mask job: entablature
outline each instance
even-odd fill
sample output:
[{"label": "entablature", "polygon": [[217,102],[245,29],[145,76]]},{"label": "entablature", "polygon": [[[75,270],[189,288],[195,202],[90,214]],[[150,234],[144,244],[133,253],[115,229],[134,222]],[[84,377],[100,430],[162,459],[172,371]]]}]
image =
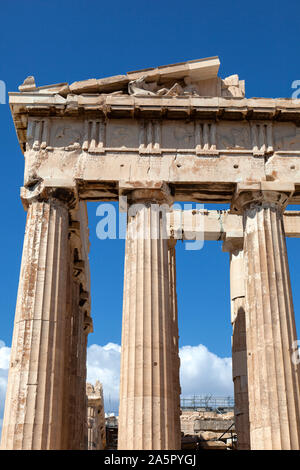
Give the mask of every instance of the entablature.
[{"label": "entablature", "polygon": [[238,98],[214,97],[152,97],[112,96],[68,95],[67,99],[58,95],[36,94],[27,92],[25,93],[10,93],[10,105],[20,144],[23,150],[27,140],[27,130],[30,117],[42,120],[49,118],[69,119],[78,120],[113,122],[124,119],[134,122],[156,120],[160,122],[177,120],[187,124],[199,121],[208,121],[212,123],[223,123],[230,125],[235,125],[232,121],[247,125],[254,124],[256,120],[258,125],[263,121],[274,123],[294,123],[298,129],[300,125],[300,106],[291,99]]},{"label": "entablature", "polygon": [[19,88],[20,93],[10,93],[10,105],[21,148],[25,155],[25,173],[24,186],[29,189],[42,181],[58,187],[78,187],[80,198],[90,200],[118,200],[120,184],[124,181],[132,183],[165,181],[171,186],[175,200],[187,201],[225,203],[231,201],[238,183],[258,183],[262,181],[273,181],[293,184],[295,188],[289,203],[300,203],[300,107],[299,100],[290,99],[244,98],[244,83],[235,75],[222,79],[218,76],[219,58],[203,59],[136,71],[112,77],[86,80],[69,85],[65,83],[36,87],[34,78],[29,76]]}]

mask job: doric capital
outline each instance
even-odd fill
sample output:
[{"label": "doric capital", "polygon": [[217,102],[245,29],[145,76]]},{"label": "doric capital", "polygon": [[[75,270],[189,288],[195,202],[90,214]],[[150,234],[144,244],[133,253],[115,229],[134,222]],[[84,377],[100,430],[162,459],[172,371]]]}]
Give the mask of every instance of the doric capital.
[{"label": "doric capital", "polygon": [[259,183],[247,184],[238,183],[237,186],[236,191],[231,204],[231,210],[235,213],[243,213],[245,209],[257,207],[273,207],[281,211],[283,211],[288,203],[289,199],[295,190],[294,184],[277,182],[263,181]]},{"label": "doric capital", "polygon": [[154,204],[167,204],[171,205],[173,203],[173,199],[172,192],[170,187],[167,183],[158,181],[160,182],[138,182],[134,183],[128,182],[124,182],[120,183],[119,190],[121,196],[127,196],[129,204],[136,204],[140,203],[145,204],[153,203]]},{"label": "doric capital", "polygon": [[20,193],[22,202],[26,211],[32,202],[45,202],[51,200],[64,205],[67,205],[69,209],[75,209],[77,205],[78,201],[77,189],[75,186],[74,188],[62,187],[43,182],[41,182],[30,188],[25,187],[21,187],[21,191]]}]

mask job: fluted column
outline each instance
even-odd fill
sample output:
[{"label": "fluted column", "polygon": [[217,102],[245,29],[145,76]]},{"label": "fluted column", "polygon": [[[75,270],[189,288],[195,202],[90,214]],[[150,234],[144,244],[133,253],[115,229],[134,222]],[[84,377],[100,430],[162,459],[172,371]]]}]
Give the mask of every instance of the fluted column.
[{"label": "fluted column", "polygon": [[70,334],[69,349],[67,357],[69,370],[67,397],[68,400],[66,414],[66,423],[68,427],[68,436],[66,445],[66,449],[71,450],[79,450],[80,442],[78,432],[78,417],[77,413],[78,411],[76,406],[77,402],[77,392],[78,394],[77,383],[78,346],[79,338],[79,291],[80,287],[78,282],[73,279],[73,268],[72,266],[71,289],[71,307],[70,330]]},{"label": "fluted column", "polygon": [[[89,333],[93,331],[92,322],[90,315],[90,310],[89,293],[85,291],[83,286],[88,287],[87,282],[87,268],[84,261],[79,259],[82,253],[84,246],[84,240],[81,236],[80,225],[72,220],[70,225],[69,244],[69,259],[67,303],[67,308],[66,321],[67,325],[65,341],[66,358],[65,371],[65,377],[63,417],[63,449],[70,450],[82,450],[87,449],[86,404],[86,366],[87,338]],[[78,217],[78,213],[72,213],[72,218]]]},{"label": "fluted column", "polygon": [[246,333],[245,291],[244,261],[243,250],[243,239],[226,239],[223,247],[223,251],[229,251],[230,255],[230,283],[231,305],[231,321],[233,329],[232,340],[232,366],[234,389],[235,411],[235,427],[237,435],[237,445],[239,450],[246,450],[250,449],[249,401],[248,396],[247,352]]},{"label": "fluted column", "polygon": [[[88,334],[93,332],[93,324],[92,319],[88,313],[89,312],[85,312],[84,323],[84,348],[82,356],[82,371],[83,369],[82,378],[82,387],[84,387],[84,392],[85,396],[84,401],[84,416],[83,420],[84,426],[84,449],[87,450],[88,448],[88,435],[87,418],[87,414],[86,412],[88,404],[88,398],[86,394],[86,386],[87,370],[86,366],[87,360],[87,354]],[[104,427],[104,434],[105,432],[105,417],[104,408],[103,395],[102,384],[101,386],[102,410],[102,415]],[[106,434],[104,437],[106,438]]]},{"label": "fluted column", "polygon": [[177,293],[176,288],[176,239],[170,239],[168,243],[169,251],[168,250],[169,272],[169,283],[170,306],[172,318],[173,332],[173,358],[172,362],[173,370],[173,382],[174,404],[174,429],[175,449],[181,449],[181,435],[180,416],[181,412],[180,403],[180,396],[181,392],[179,371],[180,372],[179,344],[178,323]]},{"label": "fluted column", "polygon": [[64,345],[65,353],[64,380],[63,412],[63,423],[64,423],[62,431],[62,449],[66,450],[70,449],[70,435],[72,431],[71,425],[70,414],[71,407],[70,404],[70,396],[72,392],[70,380],[71,374],[71,357],[72,327],[72,313],[73,279],[73,251],[69,240],[69,244],[67,256],[68,256],[68,269],[67,290],[66,294],[67,298],[65,331],[66,329],[65,340],[65,347]]},{"label": "fluted column", "polygon": [[77,310],[77,323],[78,329],[77,334],[76,355],[75,378],[75,428],[75,432],[76,444],[75,449],[82,450],[84,449],[84,435],[86,423],[86,377],[85,373],[86,365],[86,346],[85,342],[86,336],[84,333],[84,310],[81,308],[79,303]]},{"label": "fluted column", "polygon": [[87,358],[87,352],[88,334],[93,331],[92,328],[92,320],[87,311],[83,309],[83,317],[82,334],[79,355],[80,355],[79,366],[79,396],[78,405],[80,417],[80,443],[79,450],[87,450],[88,446],[87,431],[87,415],[86,411],[87,407],[86,384],[87,370],[86,366]]},{"label": "fluted column", "polygon": [[72,306],[70,338],[68,359],[69,363],[69,376],[67,420],[69,430],[67,444],[67,449],[74,450],[83,450],[85,447],[86,409],[86,365],[87,331],[85,331],[85,313],[80,304],[81,300],[80,293],[80,283],[76,280],[72,279]]},{"label": "fluted column", "polygon": [[243,214],[244,226],[244,242],[246,293],[246,328],[248,359],[248,382],[251,449],[300,449],[299,368],[292,360],[293,344],[296,340],[296,332],[284,229],[282,213],[288,198],[288,192],[263,190],[257,191],[241,190],[235,202]]},{"label": "fluted column", "polygon": [[66,307],[68,248],[68,206],[62,190],[56,194],[54,190],[47,200],[34,200],[29,202],[15,320],[2,436],[1,449],[60,449],[62,444],[62,413],[64,378],[65,323]]},{"label": "fluted column", "polygon": [[174,356],[172,312],[170,306],[169,287],[168,240],[163,238],[165,218],[159,216],[157,208],[165,202],[164,194],[161,190],[133,190],[130,195],[131,203],[139,202],[134,215],[129,216],[126,242],[122,339],[120,396],[118,449],[175,449],[174,416],[173,371],[172,361]]}]

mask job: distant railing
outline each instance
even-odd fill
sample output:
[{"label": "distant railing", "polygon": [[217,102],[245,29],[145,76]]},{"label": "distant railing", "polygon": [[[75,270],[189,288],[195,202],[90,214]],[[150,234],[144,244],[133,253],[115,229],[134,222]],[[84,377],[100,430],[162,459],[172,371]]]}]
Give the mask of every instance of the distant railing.
[{"label": "distant railing", "polygon": [[180,401],[182,409],[193,409],[195,410],[200,408],[203,409],[218,409],[227,408],[231,409],[234,408],[234,398],[230,396],[224,397],[215,396],[211,395],[193,395],[195,396],[181,397]]}]

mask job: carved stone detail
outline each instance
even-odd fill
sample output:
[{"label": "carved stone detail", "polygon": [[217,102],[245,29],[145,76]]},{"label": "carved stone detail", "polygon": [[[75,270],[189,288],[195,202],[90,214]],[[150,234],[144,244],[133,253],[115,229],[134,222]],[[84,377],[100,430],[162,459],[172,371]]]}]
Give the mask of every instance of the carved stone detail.
[{"label": "carved stone detail", "polygon": [[91,153],[105,153],[106,137],[106,124],[103,118],[97,120],[86,120],[84,123],[84,135],[82,149]]},{"label": "carved stone detail", "polygon": [[216,141],[216,123],[213,122],[211,123],[195,121],[195,144],[196,154],[198,155],[210,153],[211,154],[218,154],[216,147],[217,142]]},{"label": "carved stone detail", "polygon": [[263,155],[272,153],[274,149],[273,138],[273,127],[272,123],[251,122],[251,139],[253,151],[253,155]]},{"label": "carved stone detail", "polygon": [[238,123],[238,124],[226,122],[227,123],[222,122],[218,124],[217,135],[218,149],[227,150],[251,150],[250,134],[249,123]]},{"label": "carved stone detail", "polygon": [[57,129],[55,136],[55,142],[56,146],[61,147],[66,151],[70,151],[77,150],[81,148],[82,135],[80,131],[72,126],[71,122],[70,125],[62,126]]},{"label": "carved stone detail", "polygon": [[[138,97],[149,96],[199,96],[203,96],[205,87],[205,85],[203,90],[203,80],[195,80],[188,75],[183,76],[179,79],[172,79],[163,84],[159,83],[146,73],[145,74],[128,83],[128,94]],[[232,75],[223,80],[217,77],[217,88],[220,96],[231,97],[245,97],[245,82],[239,79],[238,75]],[[211,86],[214,86],[214,80],[211,80]]]},{"label": "carved stone detail", "polygon": [[161,121],[142,121],[140,125],[139,140],[139,154],[146,154],[161,153]]},{"label": "carved stone detail", "polygon": [[38,119],[30,119],[28,122],[27,135],[28,143],[32,148],[32,149],[37,151],[45,149],[48,147],[50,139],[50,125],[48,119],[36,120]]},{"label": "carved stone detail", "polygon": [[293,125],[295,124],[287,123],[274,124],[274,133],[275,147],[276,151],[282,152],[295,151],[300,151],[300,128]]},{"label": "carved stone detail", "polygon": [[164,121],[160,119],[136,120],[123,119],[119,120],[107,120],[103,118],[85,120],[80,123],[67,118],[62,125],[58,125],[57,120],[29,118],[28,122],[27,135],[27,151],[33,150],[37,152],[41,150],[52,151],[57,148],[70,152],[82,150],[89,153],[103,153],[115,149],[126,151],[138,150],[139,154],[160,154],[165,151],[187,149],[195,149],[196,155],[207,154],[217,154],[221,151],[248,151],[255,156],[269,155],[275,153],[300,152],[300,131],[293,123],[275,123],[267,121],[255,121],[236,123],[232,123],[228,121],[199,121],[179,122],[175,120],[168,120]]},{"label": "carved stone detail", "polygon": [[221,94],[222,96],[233,97],[244,97],[245,95],[245,81],[243,80],[239,80],[239,76],[237,74],[229,76],[222,80],[221,87]]}]

